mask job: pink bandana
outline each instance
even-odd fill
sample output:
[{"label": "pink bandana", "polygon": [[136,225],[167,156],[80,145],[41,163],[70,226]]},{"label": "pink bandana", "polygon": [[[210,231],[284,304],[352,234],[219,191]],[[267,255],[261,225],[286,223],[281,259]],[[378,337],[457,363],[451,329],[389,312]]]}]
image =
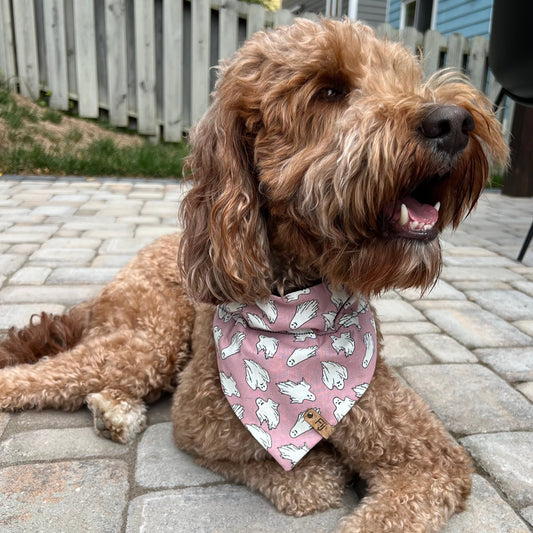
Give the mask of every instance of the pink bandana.
[{"label": "pink bandana", "polygon": [[377,339],[373,315],[366,301],[342,291],[333,290],[329,285],[321,284],[280,297],[271,296],[269,300],[251,305],[228,303],[217,306],[213,327],[222,389],[236,415],[259,443],[272,455],[285,470],[291,470],[304,455],[321,440],[322,436],[303,416],[311,418],[308,410],[312,409],[317,418],[333,427],[345,416],[367,389],[375,370]]}]

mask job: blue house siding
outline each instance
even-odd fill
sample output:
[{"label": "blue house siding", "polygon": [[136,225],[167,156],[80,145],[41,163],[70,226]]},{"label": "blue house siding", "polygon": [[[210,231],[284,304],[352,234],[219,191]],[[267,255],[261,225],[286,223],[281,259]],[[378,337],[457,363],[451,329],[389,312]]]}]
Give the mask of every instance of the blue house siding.
[{"label": "blue house siding", "polygon": [[[478,35],[482,35],[488,37],[490,29],[490,24],[493,0],[438,0],[437,10],[436,30],[445,35],[456,32],[461,33],[469,38]],[[399,28],[400,22],[400,16],[402,0],[389,0],[388,21],[394,28]]]},{"label": "blue house siding", "polygon": [[437,30],[443,34],[447,35],[454,32],[461,33],[468,38],[478,35],[488,36],[490,29],[490,23],[492,7],[492,0],[439,0],[437,18]]},{"label": "blue house siding", "polygon": [[401,5],[401,0],[389,0],[388,13],[388,18],[387,22],[395,28],[399,28],[400,21]]}]

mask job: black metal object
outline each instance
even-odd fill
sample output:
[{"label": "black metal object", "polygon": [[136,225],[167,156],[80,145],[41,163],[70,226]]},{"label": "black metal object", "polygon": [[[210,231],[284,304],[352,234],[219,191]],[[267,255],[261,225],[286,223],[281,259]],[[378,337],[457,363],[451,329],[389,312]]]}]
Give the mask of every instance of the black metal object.
[{"label": "black metal object", "polygon": [[[494,105],[496,111],[504,95],[508,96],[520,104],[527,106],[533,106],[533,39],[531,25],[533,18],[533,2],[522,0],[494,0],[493,5],[489,53],[489,65],[495,77],[502,87]],[[517,260],[522,260],[533,237],[533,223],[520,250]]]}]

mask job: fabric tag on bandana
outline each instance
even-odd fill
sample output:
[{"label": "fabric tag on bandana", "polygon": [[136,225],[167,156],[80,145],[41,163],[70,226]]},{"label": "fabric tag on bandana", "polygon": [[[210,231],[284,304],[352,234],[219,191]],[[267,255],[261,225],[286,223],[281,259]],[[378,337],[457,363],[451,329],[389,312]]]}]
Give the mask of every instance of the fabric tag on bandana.
[{"label": "fabric tag on bandana", "polygon": [[[338,422],[345,416],[367,389],[374,372],[376,361],[377,337],[373,315],[367,302],[363,299],[332,288],[328,285],[322,284],[291,293],[283,297],[271,296],[269,300],[250,305],[231,303],[219,305],[215,314],[213,329],[221,386],[235,414],[255,438],[278,462],[287,471],[292,469],[303,456],[325,436],[329,436]],[[306,412],[310,422],[306,422]]]}]

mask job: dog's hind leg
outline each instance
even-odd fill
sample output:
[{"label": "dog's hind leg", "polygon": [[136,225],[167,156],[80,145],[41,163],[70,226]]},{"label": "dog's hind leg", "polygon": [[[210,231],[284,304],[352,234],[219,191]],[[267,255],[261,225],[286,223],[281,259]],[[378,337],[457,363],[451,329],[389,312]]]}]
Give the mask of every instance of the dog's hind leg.
[{"label": "dog's hind leg", "polygon": [[470,459],[464,449],[454,443],[440,422],[431,412],[419,396],[396,380],[379,359],[372,384],[363,397],[338,425],[330,440],[341,454],[344,463],[368,483],[368,492],[353,513],[343,520],[341,531],[345,533],[397,533],[402,523],[410,533],[434,533],[441,530],[447,520],[454,512],[463,510],[471,485],[471,471]]},{"label": "dog's hind leg", "polygon": [[0,369],[0,410],[16,410],[32,408],[53,408],[71,410],[81,407],[89,394],[106,392],[108,398],[116,397],[123,401],[126,397],[134,404],[143,398],[163,389],[171,390],[176,367],[176,361],[186,349],[176,340],[175,344],[167,343],[166,349],[160,342],[159,345],[147,331],[137,331],[124,328],[105,335],[101,332],[92,337],[83,339],[74,349],[63,352],[50,359],[43,359],[32,365],[26,364]]}]

